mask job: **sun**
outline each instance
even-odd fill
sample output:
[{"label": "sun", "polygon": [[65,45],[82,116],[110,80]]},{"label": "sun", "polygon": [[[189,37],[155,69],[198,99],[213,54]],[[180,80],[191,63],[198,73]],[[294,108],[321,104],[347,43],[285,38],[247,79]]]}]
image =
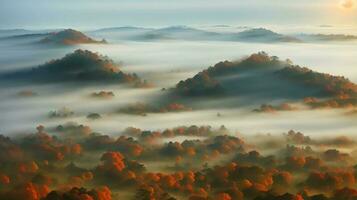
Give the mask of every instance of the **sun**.
[{"label": "sun", "polygon": [[355,0],[341,0],[340,2],[340,6],[345,9],[350,9],[354,7],[355,5]]}]

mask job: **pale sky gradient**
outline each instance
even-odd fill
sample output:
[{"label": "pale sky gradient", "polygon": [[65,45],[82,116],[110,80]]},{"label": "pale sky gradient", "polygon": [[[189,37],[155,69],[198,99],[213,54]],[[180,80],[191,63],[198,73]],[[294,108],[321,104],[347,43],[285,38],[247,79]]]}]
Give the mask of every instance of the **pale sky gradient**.
[{"label": "pale sky gradient", "polygon": [[17,28],[39,29],[44,28],[62,28],[69,27],[85,29],[130,25],[135,26],[158,26],[181,25],[213,25],[217,24],[262,26],[279,25],[291,26],[300,25],[344,25],[357,26],[357,15],[356,0],[346,0],[349,6],[342,6],[341,0],[300,0],[296,1],[288,0],[99,0],[0,0],[0,29]]}]

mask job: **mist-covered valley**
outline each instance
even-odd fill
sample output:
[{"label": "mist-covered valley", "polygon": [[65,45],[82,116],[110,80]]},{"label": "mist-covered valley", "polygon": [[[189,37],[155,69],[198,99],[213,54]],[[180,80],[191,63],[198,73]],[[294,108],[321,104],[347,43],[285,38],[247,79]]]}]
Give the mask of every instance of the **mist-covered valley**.
[{"label": "mist-covered valley", "polygon": [[323,27],[305,28],[303,33],[295,30],[259,28],[222,26],[200,27],[173,26],[160,28],[122,27],[80,31],[72,29],[36,30],[0,30],[0,160],[0,199],[93,199],[97,200],[114,199],[226,199],[264,199],[325,199],[338,200],[355,198],[357,193],[355,176],[357,129],[357,58],[357,32]]},{"label": "mist-covered valley", "polygon": [[[76,113],[62,121],[78,121],[82,123],[89,123],[100,129],[119,131],[131,125],[135,125],[142,128],[159,129],[191,123],[193,118],[197,124],[206,124],[225,125],[237,131],[247,125],[245,118],[254,123],[251,119],[256,118],[258,124],[267,124],[267,128],[260,126],[248,133],[271,132],[279,133],[286,130],[281,126],[295,128],[317,134],[323,130],[314,130],[309,124],[325,129],[329,130],[333,133],[352,134],[355,127],[353,116],[345,116],[341,110],[324,110],[298,111],[290,113],[279,113],[273,115],[259,114],[250,112],[256,105],[238,106],[232,109],[223,109],[227,103],[244,99],[244,97],[228,98],[223,98],[221,103],[201,111],[188,111],[181,113],[163,113],[155,114],[145,117],[129,116],[121,114],[113,114],[112,110],[119,110],[121,106],[138,103],[149,103],[157,101],[164,92],[162,88],[168,89],[174,87],[181,80],[185,80],[200,71],[221,61],[230,60],[238,60],[263,50],[273,56],[277,56],[282,59],[290,59],[293,63],[310,68],[315,71],[344,76],[352,81],[357,81],[357,72],[353,69],[357,64],[353,52],[357,51],[354,41],[343,42],[305,43],[290,43],[282,42],[274,43],[215,41],[180,40],[134,41],[122,39],[115,34],[111,35],[105,32],[107,44],[62,45],[58,46],[33,43],[44,38],[28,38],[20,40],[2,38],[1,49],[1,73],[25,69],[30,69],[54,59],[58,59],[78,49],[86,49],[108,57],[120,65],[120,69],[129,73],[136,73],[143,79],[147,80],[152,86],[148,88],[129,88],[125,86],[112,84],[81,86],[77,84],[63,83],[56,83],[42,84],[30,83],[20,84],[19,80],[2,83],[6,87],[1,87],[2,126],[2,133],[9,134],[35,128],[33,124],[57,124],[52,120],[47,118],[50,111],[66,107]],[[112,98],[105,100],[89,98],[89,94],[101,91],[111,91],[116,95]],[[94,112],[106,115],[105,120],[93,121],[88,121],[85,116]],[[29,97],[18,95],[24,91],[30,91],[38,95]],[[210,100],[200,101],[196,104],[209,104]],[[166,121],[158,126],[153,124],[159,120]],[[302,122],[296,122],[297,115],[301,118]],[[121,120],[126,117],[133,118],[132,120]],[[272,102],[257,101],[257,103],[270,103]],[[217,113],[221,113],[222,117],[217,117]],[[271,128],[272,124],[276,124],[276,128]],[[15,120],[19,123],[9,123]],[[287,117],[291,113],[293,117]],[[256,101],[249,98],[251,102]],[[249,130],[248,126],[244,132]]]}]

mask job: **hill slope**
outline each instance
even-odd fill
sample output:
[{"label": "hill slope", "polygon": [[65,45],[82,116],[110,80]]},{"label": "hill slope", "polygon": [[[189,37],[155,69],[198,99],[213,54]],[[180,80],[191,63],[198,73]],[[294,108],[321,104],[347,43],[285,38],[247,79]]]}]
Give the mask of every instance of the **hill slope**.
[{"label": "hill slope", "polygon": [[234,62],[226,61],[218,63],[214,66],[207,69],[186,80],[179,82],[174,89],[174,93],[184,97],[207,97],[211,96],[240,97],[247,97],[251,99],[263,99],[267,101],[278,100],[288,100],[295,101],[305,99],[308,104],[315,107],[336,107],[357,106],[357,85],[351,82],[347,78],[321,73],[315,72],[310,69],[291,64],[291,61],[281,61],[276,57],[272,57],[263,52],[249,56],[249,57],[242,60]]},{"label": "hill slope", "polygon": [[72,53],[68,54],[62,58],[53,60],[30,70],[25,70],[5,75],[6,78],[13,80],[24,80],[38,82],[64,82],[68,81],[73,82],[98,82],[103,83],[107,82],[118,83],[139,83],[142,81],[134,74],[127,74],[121,71],[118,66],[113,61],[106,57],[90,51],[78,49]]}]

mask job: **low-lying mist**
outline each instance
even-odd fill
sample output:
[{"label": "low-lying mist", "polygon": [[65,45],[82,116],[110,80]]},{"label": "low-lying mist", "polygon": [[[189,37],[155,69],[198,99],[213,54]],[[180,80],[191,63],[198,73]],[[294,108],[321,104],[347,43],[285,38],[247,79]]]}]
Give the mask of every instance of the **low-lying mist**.
[{"label": "low-lying mist", "polygon": [[[91,44],[62,46],[33,44],[39,37],[11,38],[0,38],[0,76],[7,72],[22,71],[27,81],[0,80],[0,199],[17,200],[87,199],[92,200],[131,199],[145,200],[202,199],[250,200],[283,199],[315,199],[342,200],[356,198],[357,112],[354,102],[356,85],[344,79],[311,72],[308,81],[319,79],[310,88],[331,90],[332,97],[353,102],[345,107],[334,106],[309,107],[302,98],[311,93],[305,93],[306,85],[297,89],[304,94],[290,94],[286,82],[268,78],[263,74],[257,76],[256,72],[229,74],[219,81],[226,83],[237,95],[219,97],[185,98],[174,95],[176,84],[221,61],[243,60],[253,53],[264,51],[274,56],[279,56],[283,63],[287,59],[316,71],[345,76],[352,81],[357,82],[356,58],[357,48],[355,42],[285,43],[253,43],[245,42],[160,40],[140,42],[119,39],[108,33],[107,44]],[[278,62],[276,58],[261,53],[251,57],[253,65],[265,60]],[[213,82],[207,74],[200,79],[209,86]],[[192,86],[201,87],[200,82],[191,81]],[[39,82],[31,80],[33,73],[37,75]],[[40,82],[43,74],[48,75],[45,82]],[[114,82],[106,82],[107,77],[113,78]],[[305,101],[316,102],[311,96]],[[72,53],[76,48],[90,51],[76,51]],[[228,62],[222,68],[233,66]],[[70,82],[66,78],[67,73],[71,75]],[[296,95],[300,101],[291,101]],[[287,90],[281,95],[283,87]],[[269,95],[277,98],[268,99]],[[42,65],[41,69],[35,67]]]},{"label": "low-lying mist", "polygon": [[[176,113],[165,113],[149,114],[149,116],[133,116],[115,113],[115,111],[128,104],[140,102],[148,103],[157,101],[156,97],[162,94],[161,88],[173,88],[178,81],[183,80],[210,66],[219,61],[230,60],[237,60],[252,53],[263,50],[284,59],[288,58],[303,66],[307,66],[314,70],[348,77],[353,81],[357,81],[357,73],[354,67],[357,63],[353,56],[357,49],[353,43],[301,44],[297,43],[257,44],[233,42],[193,41],[169,41],[139,42],[123,41],[115,44],[95,45],[83,45],[79,47],[47,48],[30,45],[24,47],[7,40],[8,44],[2,43],[0,50],[1,72],[33,67],[55,58],[59,58],[77,48],[86,49],[106,55],[122,65],[121,69],[126,71],[136,73],[155,85],[151,89],[133,89],[122,86],[108,86],[77,88],[65,84],[53,85],[44,85],[10,86],[0,87],[1,109],[1,133],[7,134],[24,131],[33,128],[35,124],[49,124],[54,125],[66,121],[76,121],[90,124],[98,131],[104,130],[113,133],[133,125],[143,128],[155,129],[166,128],[171,126],[195,123],[200,124],[225,125],[235,130],[253,133],[261,132],[280,132],[293,128],[313,134],[325,134],[329,133],[354,134],[354,115],[347,117],[343,115],[344,111],[335,110],[331,111],[320,110],[297,112],[278,113],[274,115],[250,113],[254,107],[226,110],[218,108],[200,111],[192,111]],[[49,119],[47,113],[65,107],[73,110],[75,114],[69,118],[59,119]],[[88,97],[91,92],[113,91],[115,97],[108,100],[93,99]],[[95,121],[91,121],[84,117],[90,113],[100,113],[103,118]],[[39,94],[28,98],[17,94],[28,90]],[[226,103],[226,100],[222,100],[222,105]],[[237,101],[233,99],[227,101]]]}]

